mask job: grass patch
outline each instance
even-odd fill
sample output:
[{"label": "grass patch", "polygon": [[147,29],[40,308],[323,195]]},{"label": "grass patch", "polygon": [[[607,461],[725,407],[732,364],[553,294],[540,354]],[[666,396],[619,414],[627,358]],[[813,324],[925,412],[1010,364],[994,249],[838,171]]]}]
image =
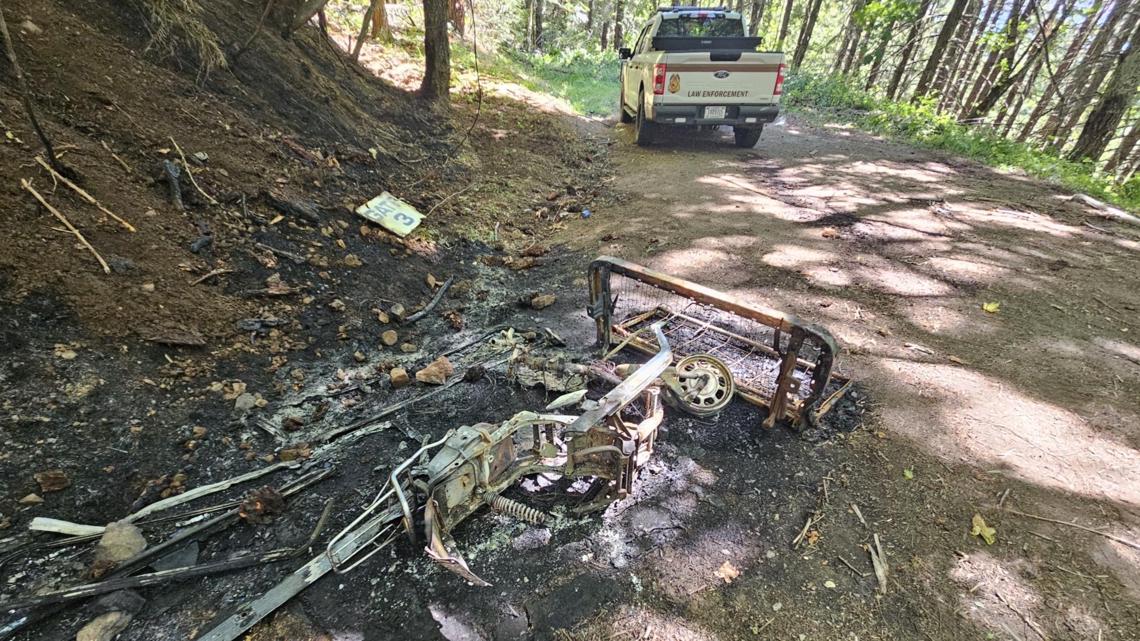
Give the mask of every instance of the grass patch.
[{"label": "grass patch", "polygon": [[151,38],[149,47],[158,51],[161,55],[176,58],[180,50],[185,48],[197,59],[200,75],[207,76],[213,69],[226,67],[227,61],[216,35],[201,19],[203,11],[197,0],[135,0],[145,15]]},{"label": "grass patch", "polygon": [[1085,193],[1135,211],[1140,210],[1140,179],[1135,178],[1120,186],[1109,177],[1098,175],[1091,163],[1077,163],[998,135],[983,127],[962,125],[949,115],[938,113],[931,103],[914,104],[884,100],[839,77],[801,73],[789,78],[785,86],[783,104],[790,109],[816,116],[828,121],[847,123],[871,132],[925,147],[947,151],[976,160],[1000,169],[1019,169],[1033,176],[1074,191]]},{"label": "grass patch", "polygon": [[[564,99],[580,114],[594,116],[608,116],[616,111],[619,89],[618,81],[620,64],[614,52],[577,51],[532,55],[508,49],[494,55],[480,54],[479,61],[482,73],[521,85],[534,91],[545,93]],[[453,45],[453,63],[465,72],[474,68],[474,57],[469,48]]]}]

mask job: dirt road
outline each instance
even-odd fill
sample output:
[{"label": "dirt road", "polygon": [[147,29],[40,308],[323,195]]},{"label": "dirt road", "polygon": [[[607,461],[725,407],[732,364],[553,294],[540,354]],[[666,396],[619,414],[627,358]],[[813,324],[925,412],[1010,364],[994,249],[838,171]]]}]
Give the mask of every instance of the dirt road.
[{"label": "dirt road", "polygon": [[[761,557],[735,582],[661,608],[641,608],[599,626],[666,628],[684,618],[691,638],[805,638],[993,638],[1140,639],[1140,549],[1123,541],[1140,542],[1140,361],[1137,233],[1103,221],[1047,185],[950,157],[883,141],[855,131],[794,121],[768,128],[755,150],[735,150],[727,133],[675,137],[646,150],[634,147],[626,130],[618,133],[615,186],[621,201],[565,239],[586,251],[617,255],[774,307],[789,310],[832,329],[846,348],[839,370],[863,384],[872,401],[865,429],[818,451],[761,451],[758,464],[796,480],[757,494],[753,507],[781,521],[780,506],[805,485],[832,486],[821,510],[820,539],[808,553],[787,546],[803,523],[804,513],[777,530],[788,538],[761,541],[783,564]],[[886,542],[893,572],[887,596],[875,596],[839,559],[853,560],[858,571],[871,571],[861,548],[875,532]],[[970,533],[974,513],[998,530],[992,547]],[[1117,541],[1079,528],[1013,514],[1012,510],[1077,524],[1120,537]],[[810,475],[820,459],[828,460],[826,481]]]}]

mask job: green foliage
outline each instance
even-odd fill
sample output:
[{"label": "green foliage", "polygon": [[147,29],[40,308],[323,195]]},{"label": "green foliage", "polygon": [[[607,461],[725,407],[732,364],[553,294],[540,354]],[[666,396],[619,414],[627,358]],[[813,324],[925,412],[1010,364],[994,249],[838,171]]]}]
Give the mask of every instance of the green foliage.
[{"label": "green foliage", "polygon": [[788,78],[785,84],[783,103],[790,108],[831,121],[845,121],[866,130],[926,147],[944,150],[974,159],[1004,170],[1015,169],[1075,191],[1086,193],[1135,210],[1140,208],[1140,176],[1118,186],[1108,177],[1097,175],[1090,164],[1072,162],[1058,156],[1000,136],[988,128],[961,124],[948,114],[938,112],[931,101],[916,104],[888,101],[863,90],[849,80],[839,76],[800,73]]}]

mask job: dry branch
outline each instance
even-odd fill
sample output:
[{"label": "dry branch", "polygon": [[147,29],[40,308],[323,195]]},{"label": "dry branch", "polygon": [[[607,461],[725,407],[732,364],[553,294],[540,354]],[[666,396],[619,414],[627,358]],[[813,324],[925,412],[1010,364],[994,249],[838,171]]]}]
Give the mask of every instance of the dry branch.
[{"label": "dry branch", "polygon": [[20,180],[22,188],[29,192],[63,224],[79,241],[83,245],[93,254],[103,269],[105,273],[110,274],[111,270],[109,266],[103,258],[98,252],[87,240],[78,229],[74,227],[68,219],[60,212],[45,200],[41,194],[33,188],[29,182],[25,179]]},{"label": "dry branch", "polygon": [[36,156],[35,161],[55,177],[73,190],[89,203],[96,207],[105,214],[118,222],[131,232],[135,232],[136,228],[128,222],[114,213],[104,206],[96,199],[86,191],[77,185],[65,176],[56,171],[42,156]]},{"label": "dry branch", "polygon": [[207,199],[211,204],[218,205],[218,201],[203,190],[198,184],[195,179],[192,171],[182,150],[173,137],[170,137],[172,144],[182,160],[182,164],[191,183],[201,195]]},{"label": "dry branch", "polygon": [[1012,514],[1044,522],[1067,526],[1104,537],[1121,544],[1135,549],[1140,550],[1140,543],[1110,533],[1080,525],[1076,523],[1054,519],[1047,517],[1027,513],[1008,507],[1005,511]]}]

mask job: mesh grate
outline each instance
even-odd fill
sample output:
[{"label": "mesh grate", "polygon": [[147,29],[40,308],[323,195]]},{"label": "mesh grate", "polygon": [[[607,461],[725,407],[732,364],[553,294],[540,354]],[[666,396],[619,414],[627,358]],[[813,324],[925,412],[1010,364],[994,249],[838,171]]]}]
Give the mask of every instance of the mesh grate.
[{"label": "mesh grate", "polygon": [[[774,396],[781,361],[788,344],[788,336],[765,324],[724,310],[701,304],[682,295],[612,272],[609,285],[614,301],[612,321],[613,340],[619,342],[634,334],[636,339],[630,342],[649,352],[657,352],[656,339],[649,328],[655,321],[666,321],[663,330],[675,355],[681,357],[701,353],[710,354],[725,362],[731,370],[737,386],[766,402]],[[810,382],[813,365],[820,354],[820,346],[809,340],[799,349],[799,361],[792,377],[799,383],[791,396],[801,401],[811,395]]]}]

